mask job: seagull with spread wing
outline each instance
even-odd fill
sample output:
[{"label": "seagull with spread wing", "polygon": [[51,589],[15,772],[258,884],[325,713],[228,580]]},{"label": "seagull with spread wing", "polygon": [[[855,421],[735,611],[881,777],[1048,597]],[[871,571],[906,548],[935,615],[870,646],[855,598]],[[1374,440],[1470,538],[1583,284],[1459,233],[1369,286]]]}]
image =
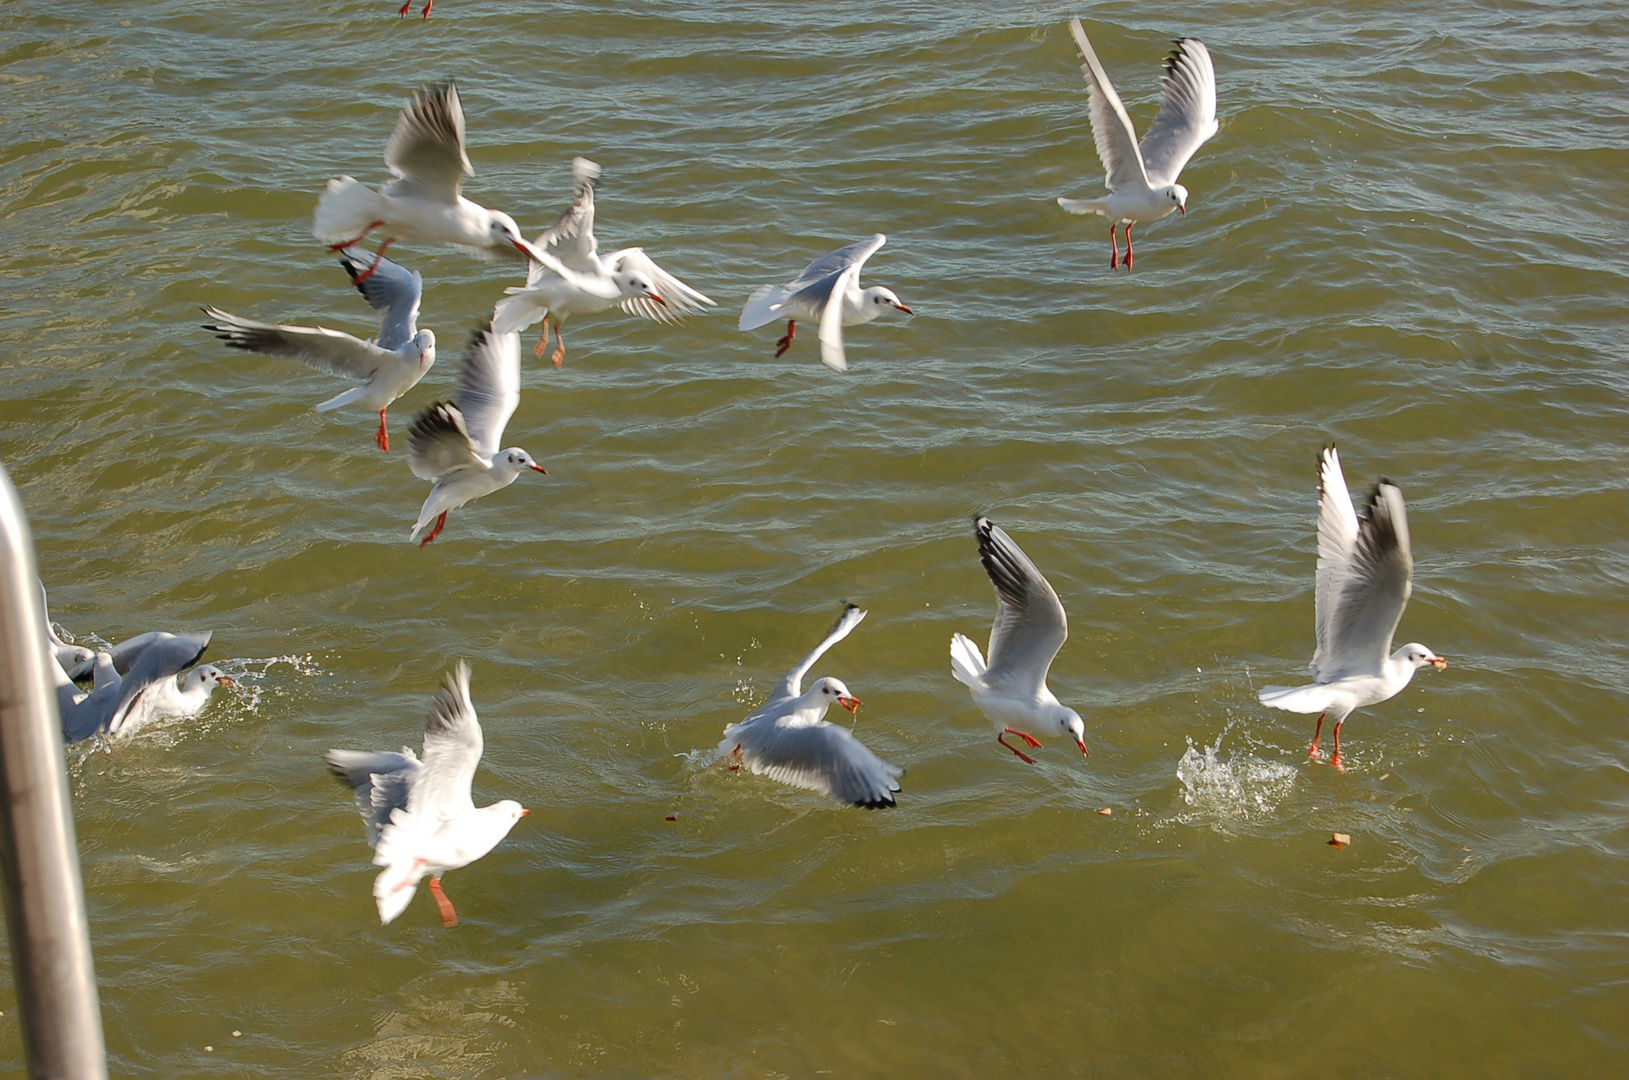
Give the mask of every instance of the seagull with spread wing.
[{"label": "seagull with spread wing", "polygon": [[1034,759],[1005,741],[1004,734],[1019,735],[1032,749],[1042,745],[1026,728],[1068,736],[1087,754],[1082,717],[1074,710],[1063,705],[1046,684],[1050,666],[1067,638],[1066,613],[1055,591],[1035,565],[1001,528],[981,515],[974,523],[981,562],[995,588],[998,608],[990,636],[987,663],[974,642],[960,633],[953,634],[951,649],[952,674],[970,690],[975,703],[996,728],[998,742],[1027,763],[1035,764]]},{"label": "seagull with spread wing", "polygon": [[752,330],[782,318],[788,319],[787,332],[777,343],[776,359],[793,345],[796,321],[817,322],[822,363],[835,372],[847,371],[842,327],[869,323],[888,309],[914,314],[891,289],[875,286],[860,290],[858,280],[865,261],[886,243],[886,234],[880,234],[831,252],[809,264],[795,280],[783,286],[762,285],[751,294],[738,323],[739,330]]},{"label": "seagull with spread wing", "polygon": [[[389,235],[379,249],[380,255],[398,236],[447,243],[481,253],[493,248],[512,247],[535,260],[538,252],[524,240],[514,220],[507,214],[482,207],[460,195],[463,176],[474,174],[465,149],[465,119],[456,85],[451,84],[414,95],[403,110],[385,151],[384,160],[395,177],[376,192],[348,175],[330,180],[316,207],[312,233],[337,251],[359,243],[375,229],[385,229]],[[378,272],[377,260],[362,276]]]},{"label": "seagull with spread wing", "polygon": [[742,721],[729,725],[719,746],[719,756],[747,766],[754,773],[768,775],[787,784],[816,791],[848,803],[872,809],[895,806],[894,794],[902,789],[895,779],[904,771],[882,761],[847,730],[823,719],[830,705],[835,702],[856,715],[861,703],[840,680],[828,677],[820,679],[805,693],[801,682],[825,652],[848,635],[864,618],[867,612],[850,603],[826,638],[783,678],[764,704]]},{"label": "seagull with spread wing", "polygon": [[441,534],[448,512],[511,484],[522,470],[547,472],[520,447],[499,448],[505,427],[518,405],[520,376],[519,341],[518,334],[497,334],[487,330],[476,335],[463,368],[454,401],[434,404],[419,416],[410,430],[408,460],[414,475],[434,483],[408,539],[413,540],[434,520],[434,528],[419,545],[427,545]]},{"label": "seagull with spread wing", "polygon": [[203,325],[233,348],[294,359],[313,369],[362,384],[314,406],[319,413],[358,403],[380,415],[375,441],[382,451],[390,450],[385,410],[421,380],[435,362],[435,339],[433,331],[416,329],[423,284],[421,275],[380,256],[366,269],[347,251],[340,262],[370,306],[381,315],[378,339],[367,341],[327,328],[269,324],[253,321],[209,306],[203,309],[214,322]]},{"label": "seagull with spread wing", "polygon": [[487,855],[529,811],[511,799],[476,808],[471,797],[472,782],[484,748],[482,731],[469,692],[469,664],[459,661],[437,694],[425,722],[422,760],[406,747],[399,753],[332,749],[325,756],[331,770],[355,795],[377,866],[383,867],[372,889],[382,924],[388,924],[407,908],[419,881],[427,876],[445,928],[457,925],[457,913],[441,887],[441,877],[448,871],[461,868]]},{"label": "seagull with spread wing", "polygon": [[593,230],[595,209],[593,181],[602,173],[599,165],[580,156],[573,161],[575,192],[572,204],[533,244],[545,256],[529,265],[526,286],[506,288],[506,296],[494,309],[493,326],[498,333],[520,332],[541,320],[544,326],[533,356],[541,358],[548,342],[551,319],[557,344],[551,359],[557,369],[562,365],[565,353],[561,324],[572,315],[598,312],[619,305],[623,311],[660,322],[674,322],[716,303],[661,268],[639,247],[625,248],[600,257]]},{"label": "seagull with spread wing", "polygon": [[1420,667],[1447,668],[1448,661],[1417,642],[1392,650],[1392,640],[1413,587],[1411,543],[1403,497],[1399,488],[1383,477],[1369,495],[1366,516],[1358,518],[1343,475],[1335,446],[1323,449],[1318,460],[1319,491],[1318,548],[1315,607],[1316,649],[1311,668],[1315,683],[1298,687],[1265,686],[1258,695],[1262,704],[1297,713],[1320,714],[1308,755],[1316,758],[1325,716],[1334,715],[1334,749],[1329,763],[1341,770],[1340,727],[1354,710],[1385,701],[1403,690]]},{"label": "seagull with spread wing", "polygon": [[1082,66],[1090,91],[1090,114],[1096,148],[1105,169],[1110,196],[1089,199],[1057,198],[1059,205],[1073,214],[1100,214],[1111,222],[1111,270],[1120,264],[1115,227],[1125,222],[1127,247],[1124,264],[1129,271],[1133,264],[1131,229],[1137,222],[1158,220],[1177,210],[1185,215],[1188,190],[1175,181],[1194,151],[1218,131],[1214,69],[1207,49],[1198,39],[1181,38],[1165,60],[1161,108],[1141,144],[1120,99],[1091,46],[1078,17],[1069,24],[1083,60]]}]

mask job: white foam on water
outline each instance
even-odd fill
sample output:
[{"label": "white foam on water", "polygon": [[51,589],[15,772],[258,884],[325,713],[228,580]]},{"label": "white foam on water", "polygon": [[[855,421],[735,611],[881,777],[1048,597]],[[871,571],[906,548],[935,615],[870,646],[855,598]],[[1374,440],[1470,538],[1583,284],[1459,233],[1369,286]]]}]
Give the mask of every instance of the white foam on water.
[{"label": "white foam on water", "polygon": [[1189,737],[1187,750],[1177,764],[1176,773],[1182,785],[1184,801],[1198,812],[1178,818],[1191,823],[1194,819],[1257,819],[1270,815],[1291,791],[1298,771],[1290,765],[1257,757],[1249,753],[1231,753],[1225,762],[1217,755],[1229,729],[1225,727],[1215,743],[1200,750]]}]

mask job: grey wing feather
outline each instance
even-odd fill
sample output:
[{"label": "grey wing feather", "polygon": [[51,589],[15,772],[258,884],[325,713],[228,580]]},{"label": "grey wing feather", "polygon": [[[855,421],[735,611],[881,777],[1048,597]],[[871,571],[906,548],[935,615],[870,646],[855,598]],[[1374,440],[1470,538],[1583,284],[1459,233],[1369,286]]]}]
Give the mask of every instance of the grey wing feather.
[{"label": "grey wing feather", "polygon": [[469,685],[470,667],[460,660],[435,696],[426,720],[422,758],[423,768],[414,785],[405,811],[412,816],[450,817],[473,809],[471,786],[483,749],[483,735],[470,696]]},{"label": "grey wing feather", "polygon": [[120,694],[104,723],[110,734],[118,734],[128,717],[140,711],[138,707],[145,696],[152,692],[165,680],[171,680],[198,661],[209,644],[211,633],[197,634],[163,634],[140,653],[119,686]]},{"label": "grey wing feather", "polygon": [[1404,503],[1400,488],[1382,479],[1369,497],[1367,515],[1361,519],[1348,570],[1330,619],[1328,630],[1328,664],[1317,673],[1320,681],[1329,682],[1349,674],[1378,674],[1390,653],[1393,636],[1411,592],[1412,566],[1411,546]]},{"label": "grey wing feather", "polygon": [[1353,550],[1357,540],[1359,523],[1346,483],[1335,446],[1329,445],[1321,451],[1318,460],[1319,501],[1318,540],[1315,599],[1315,624],[1316,652],[1310,667],[1315,679],[1325,670],[1333,670],[1330,652],[1332,616],[1338,605],[1341,591],[1349,575]]},{"label": "grey wing feather", "polygon": [[811,725],[783,726],[770,723],[754,725],[755,730],[740,733],[744,761],[752,771],[798,787],[818,791],[848,803],[869,808],[893,807],[895,802],[893,794],[901,789],[895,779],[903,771],[882,761],[845,728],[824,721]]},{"label": "grey wing feather", "polygon": [[867,612],[852,604],[848,604],[831,630],[821,643],[784,677],[771,694],[766,705],[782,700],[799,696],[802,692],[802,681],[814,664],[834,645],[845,638],[865,617]]},{"label": "grey wing feather", "polygon": [[230,346],[252,352],[294,359],[315,370],[363,383],[371,380],[388,354],[377,346],[348,334],[319,327],[312,328],[262,323],[239,317],[213,307],[204,307],[204,311],[214,322],[204,324],[204,328],[213,332]]},{"label": "grey wing feather", "polygon": [[389,821],[393,810],[406,807],[409,793],[421,766],[415,755],[406,748],[400,753],[333,749],[327,752],[326,759],[334,775],[353,792],[366,829],[369,846],[376,846],[380,832]]},{"label": "grey wing feather", "polygon": [[801,298],[824,300],[839,275],[851,266],[861,266],[876,251],[886,243],[886,235],[878,233],[867,239],[833,251],[810,263],[785,289],[790,294],[801,294]]},{"label": "grey wing feather", "polygon": [[488,329],[477,334],[471,346],[462,371],[455,401],[476,451],[489,459],[500,450],[504,429],[519,403],[520,350],[518,333],[497,334]]},{"label": "grey wing feather", "polygon": [[380,256],[366,255],[359,259],[346,251],[340,262],[370,307],[380,314],[381,328],[375,344],[381,349],[394,351],[407,344],[417,333],[416,320],[420,307],[423,283],[421,275]]},{"label": "grey wing feather", "polygon": [[[594,180],[602,173],[599,165],[579,156],[573,161],[574,179],[574,197],[571,206],[546,230],[534,241],[534,246],[555,256],[565,265],[580,272],[592,272],[598,269],[595,258],[597,243],[593,233],[594,211]],[[529,270],[529,276],[543,271],[534,263]]]},{"label": "grey wing feather", "polygon": [[1147,177],[1133,126],[1118,95],[1096,55],[1078,18],[1071,18],[1070,28],[1082,58],[1082,70],[1089,86],[1089,107],[1095,145],[1106,172],[1106,185],[1111,191],[1136,180],[1146,186]]},{"label": "grey wing feather", "polygon": [[1199,40],[1180,39],[1165,60],[1165,69],[1161,79],[1163,98],[1160,110],[1141,143],[1140,150],[1149,185],[1157,188],[1172,184],[1194,152],[1218,131],[1214,70],[1208,50]]},{"label": "grey wing feather", "polygon": [[465,151],[465,122],[456,86],[450,83],[444,87],[415,95],[404,108],[385,150],[385,161],[393,173],[403,179],[389,186],[396,190],[405,187],[453,201],[458,195],[463,176],[474,174]]},{"label": "grey wing feather", "polygon": [[488,467],[488,461],[478,455],[459,409],[451,403],[441,402],[430,406],[415,421],[409,431],[408,462],[413,473],[422,479],[435,482],[458,470],[467,468],[482,469]]},{"label": "grey wing feather", "polygon": [[1018,689],[1035,690],[1044,685],[1052,660],[1067,639],[1067,618],[1059,597],[1036,566],[1002,529],[981,516],[975,523],[981,561],[995,588],[999,605],[988,644],[986,681],[991,685],[1006,684]]}]

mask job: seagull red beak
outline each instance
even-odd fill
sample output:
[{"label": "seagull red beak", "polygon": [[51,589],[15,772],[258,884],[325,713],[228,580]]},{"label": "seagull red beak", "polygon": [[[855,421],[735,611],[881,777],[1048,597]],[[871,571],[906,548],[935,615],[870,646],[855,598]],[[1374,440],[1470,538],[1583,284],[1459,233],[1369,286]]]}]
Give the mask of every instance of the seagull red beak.
[{"label": "seagull red beak", "polygon": [[656,302],[666,307],[667,303],[663,297],[654,293],[648,293],[648,297]]},{"label": "seagull red beak", "polygon": [[844,696],[837,699],[840,705],[849,711],[852,715],[857,715],[857,710],[863,704],[860,700],[851,696]]},{"label": "seagull red beak", "polygon": [[533,470],[546,475],[546,470],[542,467],[538,465],[534,464],[529,467]]},{"label": "seagull red beak", "polygon": [[1447,668],[1448,662],[1446,658],[1439,656],[1430,661],[1431,666],[1437,670],[1443,670]]},{"label": "seagull red beak", "polygon": [[1184,217],[1186,212],[1185,204],[1179,204],[1178,208]]},{"label": "seagull red beak", "polygon": [[898,303],[894,305],[898,311],[908,314],[914,314],[913,310],[902,303]]},{"label": "seagull red beak", "polygon": [[528,808],[523,807],[520,812],[520,815],[523,817],[529,815],[530,811]]},{"label": "seagull red beak", "polygon": [[1083,757],[1089,757],[1089,752],[1083,739],[1076,739],[1077,744],[1082,751]]},{"label": "seagull red beak", "polygon": [[541,254],[534,246],[522,239],[518,239],[511,242],[520,251],[527,256],[530,260],[542,264],[544,260]]}]

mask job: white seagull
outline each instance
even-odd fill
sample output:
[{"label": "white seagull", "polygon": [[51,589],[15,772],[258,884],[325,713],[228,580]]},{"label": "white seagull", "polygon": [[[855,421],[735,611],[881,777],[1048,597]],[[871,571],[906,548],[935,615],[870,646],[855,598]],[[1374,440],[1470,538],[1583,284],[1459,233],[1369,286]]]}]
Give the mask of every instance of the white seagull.
[{"label": "white seagull", "polygon": [[1332,765],[1341,770],[1340,731],[1346,717],[1355,710],[1387,700],[1403,690],[1419,667],[1447,668],[1447,660],[1415,642],[1391,651],[1392,639],[1412,589],[1412,554],[1404,501],[1399,487],[1382,478],[1369,496],[1366,517],[1358,519],[1333,444],[1321,451],[1318,466],[1320,496],[1315,610],[1316,649],[1311,668],[1315,683],[1299,687],[1265,686],[1258,695],[1262,704],[1297,713],[1320,713],[1308,756],[1317,757],[1323,720],[1332,713],[1335,719]]},{"label": "white seagull", "polygon": [[951,663],[953,676],[969,688],[975,703],[996,728],[998,742],[1028,764],[1035,760],[1005,741],[1005,733],[1019,735],[1032,749],[1042,744],[1024,727],[1071,737],[1086,756],[1083,720],[1076,711],[1061,704],[1046,684],[1050,665],[1067,638],[1066,613],[1055,591],[1033,563],[1002,529],[981,515],[975,523],[981,562],[995,587],[998,606],[988,645],[988,665],[974,642],[960,633],[952,634]]},{"label": "white seagull", "polygon": [[115,668],[111,653],[97,653],[93,666],[94,688],[88,695],[79,690],[58,663],[51,664],[65,740],[74,743],[103,731],[112,737],[129,734],[155,716],[195,714],[205,705],[215,685],[233,685],[235,680],[208,664],[188,672],[180,689],[176,677],[200,658],[212,635],[155,633],[123,677]]},{"label": "white seagull", "polygon": [[618,304],[626,312],[662,322],[673,322],[716,303],[662,269],[639,247],[624,248],[601,258],[593,231],[594,209],[593,181],[601,174],[600,165],[579,156],[573,162],[575,193],[573,204],[533,244],[548,257],[530,264],[526,286],[506,288],[507,297],[497,303],[492,323],[498,333],[521,332],[541,319],[544,328],[533,354],[540,359],[548,342],[551,318],[557,343],[552,359],[556,369],[562,365],[565,353],[561,324],[573,314],[599,312]]},{"label": "white seagull", "polygon": [[529,811],[511,799],[476,808],[472,802],[471,784],[483,750],[483,735],[469,692],[469,665],[460,660],[435,698],[425,723],[422,761],[406,746],[400,753],[331,749],[325,757],[332,771],[355,795],[377,866],[383,867],[373,890],[382,924],[388,924],[407,907],[421,878],[427,876],[445,927],[457,926],[457,915],[440,884],[443,873],[466,866],[490,852]]},{"label": "white seagull", "polygon": [[895,779],[904,771],[882,761],[847,730],[823,719],[833,701],[857,715],[861,703],[839,679],[822,677],[806,693],[802,691],[802,679],[825,652],[848,635],[867,613],[850,603],[826,639],[788,673],[761,707],[743,720],[728,726],[719,748],[719,758],[740,756],[730,766],[733,771],[743,763],[756,774],[765,774],[790,785],[817,791],[848,803],[872,809],[895,806],[894,793],[901,790]]},{"label": "white seagull", "polygon": [[1111,270],[1120,264],[1114,227],[1125,221],[1127,246],[1124,264],[1129,271],[1133,263],[1131,227],[1140,222],[1157,220],[1174,211],[1186,212],[1187,189],[1175,181],[1194,151],[1218,131],[1214,69],[1207,49],[1198,39],[1181,38],[1165,60],[1160,110],[1140,146],[1126,111],[1094,51],[1077,17],[1069,22],[1083,60],[1083,68],[1090,90],[1090,114],[1097,151],[1106,171],[1108,196],[1090,199],[1057,198],[1057,203],[1070,213],[1104,215],[1111,222]]},{"label": "white seagull", "polygon": [[427,545],[441,533],[448,512],[511,484],[525,468],[541,473],[547,472],[520,447],[498,448],[506,425],[518,405],[520,373],[518,334],[496,334],[488,330],[476,335],[464,365],[454,401],[437,403],[423,412],[410,428],[408,459],[414,475],[434,483],[408,539],[414,540],[433,519],[436,526],[420,544]]},{"label": "white seagull", "polygon": [[[782,318],[788,319],[787,334],[778,340],[775,356],[780,358],[792,345],[797,320],[817,322],[822,362],[837,373],[848,370],[841,327],[868,323],[889,309],[914,314],[890,289],[874,286],[861,290],[857,282],[865,261],[886,243],[886,236],[882,233],[832,252],[810,263],[796,279],[784,286],[762,285],[753,292],[743,310],[738,326],[741,331],[752,330]],[[829,303],[833,296],[840,298],[840,303]]]},{"label": "white seagull", "polygon": [[432,330],[415,328],[422,292],[422,276],[379,256],[367,270],[347,252],[340,262],[371,307],[381,314],[378,339],[369,342],[328,328],[266,324],[239,317],[210,306],[203,309],[214,322],[203,325],[233,348],[294,359],[316,370],[362,384],[314,406],[321,413],[355,403],[378,412],[380,423],[374,440],[382,451],[389,451],[386,408],[420,381],[435,362],[435,338]]},{"label": "white seagull", "polygon": [[[479,252],[510,245],[534,260],[538,252],[524,240],[513,218],[461,197],[462,177],[474,174],[465,149],[465,121],[456,85],[451,84],[416,95],[406,104],[385,150],[384,160],[396,178],[374,191],[348,175],[330,180],[316,207],[312,233],[338,251],[358,243],[374,230],[382,227],[390,234],[378,250],[382,253],[398,236],[447,243]],[[376,272],[377,263],[362,276]]]}]

